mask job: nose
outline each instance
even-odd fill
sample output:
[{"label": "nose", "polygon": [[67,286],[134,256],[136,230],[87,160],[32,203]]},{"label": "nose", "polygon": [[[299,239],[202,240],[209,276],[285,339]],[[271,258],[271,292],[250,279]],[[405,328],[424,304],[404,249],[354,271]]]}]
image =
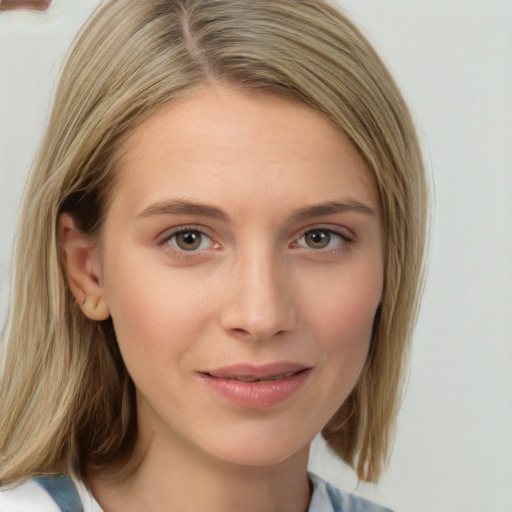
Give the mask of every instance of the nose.
[{"label": "nose", "polygon": [[250,340],[259,341],[268,340],[279,334],[292,331],[296,322],[296,311],[293,298],[293,279],[283,263],[277,258],[269,254],[265,255],[260,251],[240,257],[229,271],[227,299],[224,303],[221,311],[220,318],[223,329],[233,335]]}]

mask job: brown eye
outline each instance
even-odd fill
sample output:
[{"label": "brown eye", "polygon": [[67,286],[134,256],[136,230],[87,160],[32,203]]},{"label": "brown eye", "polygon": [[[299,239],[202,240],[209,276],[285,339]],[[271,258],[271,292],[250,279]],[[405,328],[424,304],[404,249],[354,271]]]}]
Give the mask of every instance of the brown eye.
[{"label": "brown eye", "polygon": [[331,242],[332,237],[332,233],[330,231],[317,229],[315,230],[311,230],[304,234],[304,241],[306,245],[310,248],[315,249],[323,249],[329,246]]},{"label": "brown eye", "polygon": [[176,233],[170,237],[168,241],[170,245],[174,246],[174,247],[184,251],[194,251],[205,248],[210,243],[210,239],[203,233],[199,231],[193,230],[189,230]]}]

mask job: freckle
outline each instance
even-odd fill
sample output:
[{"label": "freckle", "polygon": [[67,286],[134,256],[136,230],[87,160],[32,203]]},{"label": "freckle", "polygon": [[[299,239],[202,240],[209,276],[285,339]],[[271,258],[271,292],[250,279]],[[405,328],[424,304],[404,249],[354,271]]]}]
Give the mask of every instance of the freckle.
[{"label": "freckle", "polygon": [[39,11],[43,11],[49,8],[51,4],[51,0],[0,0],[0,11],[15,10],[21,9],[26,10]]}]

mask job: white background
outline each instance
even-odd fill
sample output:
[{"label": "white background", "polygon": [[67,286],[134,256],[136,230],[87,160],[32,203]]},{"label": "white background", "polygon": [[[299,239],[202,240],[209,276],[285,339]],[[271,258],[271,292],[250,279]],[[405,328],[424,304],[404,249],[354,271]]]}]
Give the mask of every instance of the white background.
[{"label": "white background", "polygon": [[[408,390],[399,421],[396,444],[389,470],[378,486],[357,485],[355,477],[316,442],[312,456],[311,469],[340,486],[358,492],[400,512],[510,512],[512,508],[512,38],[512,0],[346,0],[340,2],[376,46],[394,74],[414,112],[434,187],[429,275],[416,334]],[[9,258],[18,205],[25,178],[41,136],[60,63],[72,37],[98,0],[56,0],[48,14],[0,13],[0,323],[6,320]]]}]

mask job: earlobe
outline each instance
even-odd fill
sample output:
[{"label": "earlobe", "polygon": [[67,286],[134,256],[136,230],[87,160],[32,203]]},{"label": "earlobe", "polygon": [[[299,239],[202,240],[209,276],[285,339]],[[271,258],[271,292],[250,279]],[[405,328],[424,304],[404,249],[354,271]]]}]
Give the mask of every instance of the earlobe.
[{"label": "earlobe", "polygon": [[97,321],[106,320],[110,315],[109,308],[103,293],[101,281],[101,268],[99,260],[97,244],[78,229],[74,220],[69,214],[62,214],[59,218],[58,228],[59,244],[69,288],[77,303],[88,318]]},{"label": "earlobe", "polygon": [[100,321],[105,320],[109,318],[110,314],[109,308],[107,303],[103,296],[103,295],[95,297],[86,297],[81,307],[81,308],[85,315],[91,319],[96,321]]}]

